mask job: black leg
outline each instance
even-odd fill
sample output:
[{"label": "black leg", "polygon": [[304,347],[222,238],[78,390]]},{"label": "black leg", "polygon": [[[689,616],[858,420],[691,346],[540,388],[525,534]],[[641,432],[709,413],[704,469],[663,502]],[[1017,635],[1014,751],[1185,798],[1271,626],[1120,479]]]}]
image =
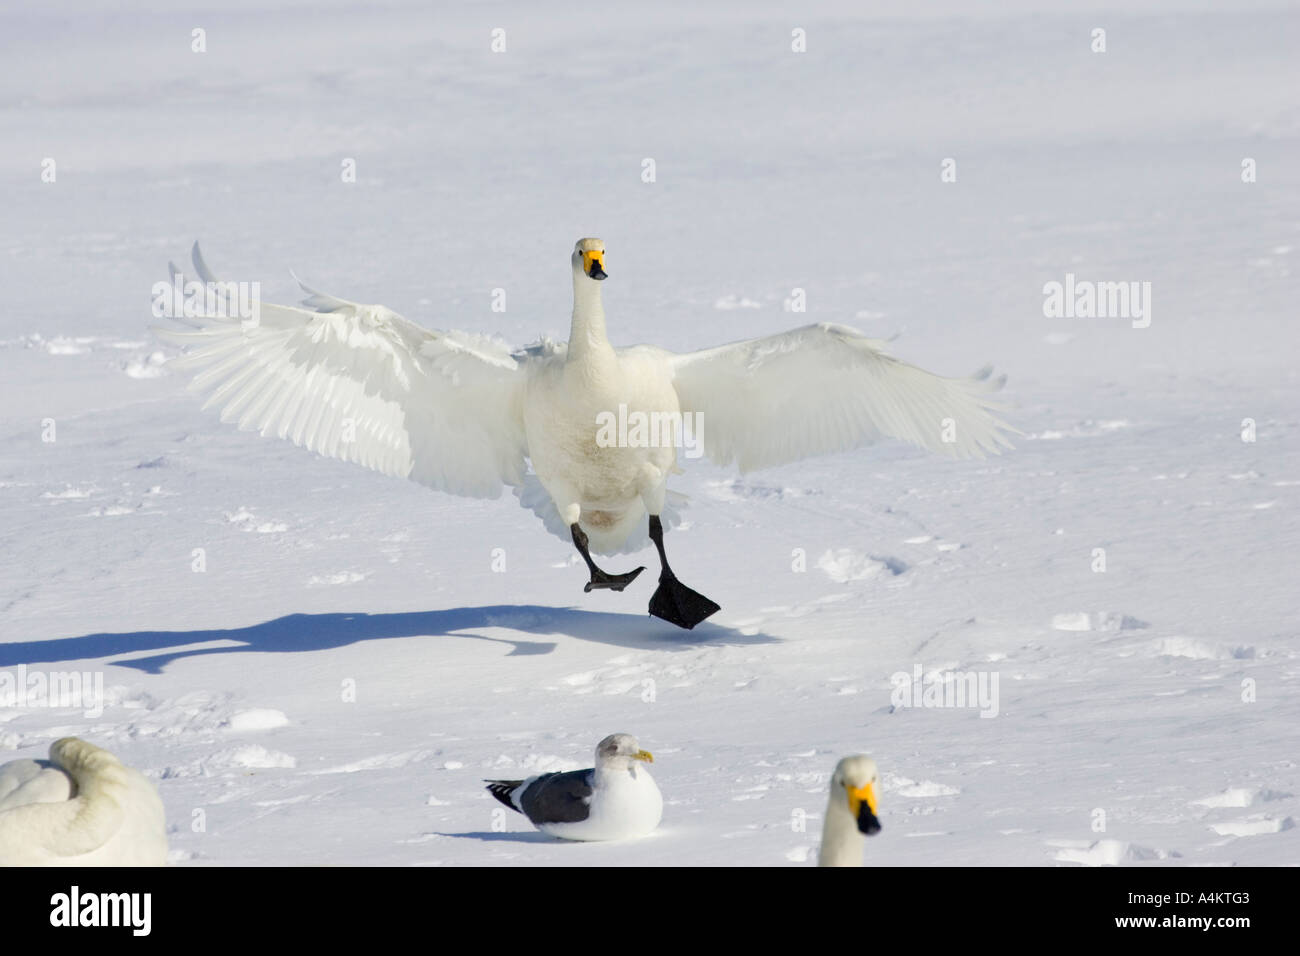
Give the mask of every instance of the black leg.
[{"label": "black leg", "polygon": [[590,556],[589,547],[589,539],[576,522],[571,526],[571,534],[574,544],[587,565],[590,573],[590,581],[584,587],[585,593],[597,588],[609,589],[620,592],[644,570],[644,565],[628,573],[616,575],[609,574],[598,567]]},{"label": "black leg", "polygon": [[649,520],[649,534],[658,552],[661,564],[661,572],[658,587],[650,602],[649,613],[686,629],[691,629],[721,608],[716,603],[682,584],[674,575],[668,563],[664,546],[662,524],[658,515],[650,515]]},{"label": "black leg", "polygon": [[671,570],[667,561],[663,538],[663,530],[661,520],[658,515],[649,515],[649,535],[656,547],[661,565],[661,573],[666,572],[671,574]]}]

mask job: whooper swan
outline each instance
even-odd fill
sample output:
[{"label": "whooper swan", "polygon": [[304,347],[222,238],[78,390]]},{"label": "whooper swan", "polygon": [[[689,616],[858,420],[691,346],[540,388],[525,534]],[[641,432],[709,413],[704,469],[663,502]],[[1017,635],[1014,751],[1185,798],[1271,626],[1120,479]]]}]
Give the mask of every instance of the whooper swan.
[{"label": "whooper swan", "polygon": [[304,308],[259,303],[250,317],[231,307],[237,286],[215,280],[195,245],[192,258],[202,284],[186,285],[174,266],[172,288],[207,289],[204,307],[187,315],[197,332],[160,331],[168,340],[197,347],[172,364],[198,371],[192,387],[211,392],[205,407],[218,406],[223,421],[290,440],[309,449],[462,496],[496,497],[506,485],[557,534],[571,539],[590,572],[585,589],[623,590],[644,568],[608,574],[591,557],[639,547],[647,530],[662,565],[649,613],[688,629],[718,610],[718,604],[678,582],[666,558],[663,534],[669,475],[676,470],[677,445],[687,437],[720,466],[735,463],[742,472],[853,448],[888,435],[952,456],[980,456],[1009,446],[1010,427],[996,417],[990,393],[1002,385],[986,371],[968,379],[943,378],[891,357],[882,345],[847,327],[824,323],[697,352],[678,354],[646,345],[615,349],[608,340],[600,287],[607,274],[602,240],[579,239],[571,257],[574,303],[569,341],[515,350],[485,335],[423,329],[382,305],[360,305],[304,288]]},{"label": "whooper swan", "polygon": [[876,766],[872,758],[862,755],[852,755],[840,760],[832,776],[828,805],[824,822],[818,867],[862,866],[865,836],[878,834],[882,828],[878,819],[876,788],[879,781]]}]

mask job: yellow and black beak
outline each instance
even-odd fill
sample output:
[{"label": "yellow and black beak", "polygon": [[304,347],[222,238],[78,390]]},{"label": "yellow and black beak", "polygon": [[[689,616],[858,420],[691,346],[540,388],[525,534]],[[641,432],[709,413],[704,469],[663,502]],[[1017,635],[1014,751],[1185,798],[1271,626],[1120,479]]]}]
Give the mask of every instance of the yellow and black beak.
[{"label": "yellow and black beak", "polygon": [[644,750],[640,750],[634,755],[633,759],[649,763],[653,763],[654,759],[651,752]]},{"label": "yellow and black beak", "polygon": [[877,805],[874,789],[874,785],[869,783],[859,788],[847,788],[849,808],[857,823],[858,829],[866,835],[873,835],[881,831],[881,825],[876,815]]},{"label": "yellow and black beak", "polygon": [[589,277],[595,280],[602,280],[608,276],[603,268],[603,259],[604,253],[602,249],[601,251],[583,251],[583,270]]}]

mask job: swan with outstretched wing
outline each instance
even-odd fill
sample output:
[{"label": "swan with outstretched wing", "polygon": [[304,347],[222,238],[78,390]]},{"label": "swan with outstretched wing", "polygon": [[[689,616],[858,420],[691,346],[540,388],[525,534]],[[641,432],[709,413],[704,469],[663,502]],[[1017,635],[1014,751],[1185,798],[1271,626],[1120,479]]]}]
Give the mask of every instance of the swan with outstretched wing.
[{"label": "swan with outstretched wing", "polygon": [[[985,370],[968,379],[940,377],[887,355],[883,344],[844,326],[824,323],[683,355],[647,345],[616,349],[609,343],[599,288],[606,277],[604,243],[591,238],[579,240],[571,257],[574,303],[569,341],[515,349],[490,336],[424,329],[383,306],[353,303],[307,288],[303,308],[259,303],[249,316],[232,307],[234,286],[213,277],[195,243],[193,259],[205,307],[184,317],[192,331],[158,330],[165,339],[191,348],[171,364],[195,372],[192,388],[209,393],[205,407],[219,407],[222,420],[448,493],[493,498],[508,486],[556,534],[571,539],[591,573],[586,587],[622,591],[644,568],[610,574],[596,564],[591,553],[613,554],[639,547],[649,535],[662,566],[649,613],[690,629],[719,607],[677,580],[667,561],[662,534],[675,515],[667,478],[676,470],[678,445],[688,439],[714,462],[748,471],[860,446],[890,436],[954,457],[982,456],[1008,446],[1012,428],[997,417],[992,395],[1003,383]],[[187,288],[185,277],[172,267],[173,287]]]}]

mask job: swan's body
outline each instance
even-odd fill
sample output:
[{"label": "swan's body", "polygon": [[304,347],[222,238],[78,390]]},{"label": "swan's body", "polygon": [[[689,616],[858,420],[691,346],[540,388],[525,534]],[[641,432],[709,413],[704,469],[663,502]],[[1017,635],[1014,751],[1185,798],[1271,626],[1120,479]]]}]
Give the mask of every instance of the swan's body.
[{"label": "swan's body", "polygon": [[22,760],[0,765],[0,866],[160,866],[166,863],[167,843],[163,806],[152,783],[108,752],[77,738],[62,738],[50,748],[51,761]]},{"label": "swan's body", "polygon": [[818,867],[856,867],[862,865],[865,836],[877,834],[881,828],[877,815],[877,796],[878,774],[873,759],[862,754],[843,758],[838,764],[831,778],[830,793],[824,824],[818,863]]},{"label": "swan's body", "polygon": [[[676,581],[663,553],[661,516],[673,524],[666,481],[677,465],[673,444],[603,445],[598,439],[598,417],[618,412],[698,416],[702,452],[719,465],[737,464],[742,472],[852,448],[889,435],[953,456],[981,456],[1008,446],[1009,427],[997,418],[988,394],[1000,386],[986,371],[970,379],[944,379],[888,356],[882,344],[846,327],[826,323],[683,355],[650,346],[615,349],[608,340],[600,293],[605,248],[600,240],[583,239],[573,253],[574,308],[569,342],[514,350],[487,336],[425,330],[383,306],[360,305],[306,289],[308,309],[262,304],[255,319],[210,314],[191,315],[200,332],[161,332],[168,339],[201,346],[175,364],[200,370],[193,387],[213,390],[207,405],[219,405],[224,420],[453,494],[495,498],[506,485],[559,536],[571,537],[592,573],[591,587],[622,590],[641,570],[610,576],[596,566],[588,553],[611,554],[643,547],[646,531],[659,551],[662,576],[650,612],[689,628],[718,607]],[[194,266],[209,289],[229,289],[210,274],[195,245]],[[184,281],[173,267],[176,288]]]},{"label": "swan's body", "polygon": [[[574,332],[566,353],[539,363],[526,380],[524,395],[525,436],[536,477],[547,490],[566,529],[581,519],[596,553],[617,554],[643,525],[646,513],[661,514],[669,476],[676,463],[676,449],[669,444],[640,447],[601,446],[597,440],[597,417],[623,407],[630,413],[680,414],[679,400],[672,384],[672,372],[662,356],[649,349],[614,349],[604,337],[602,314],[597,337],[575,311]],[[586,337],[590,339],[581,349],[573,343]]]},{"label": "swan's body", "polygon": [[596,750],[595,767],[586,770],[544,774],[521,780],[490,780],[488,789],[497,800],[527,817],[539,830],[553,836],[576,841],[606,841],[638,838],[652,832],[661,822],[663,803],[659,789],[644,764],[654,761],[652,755],[640,749],[636,738],[627,734],[613,734],[601,741]]}]

